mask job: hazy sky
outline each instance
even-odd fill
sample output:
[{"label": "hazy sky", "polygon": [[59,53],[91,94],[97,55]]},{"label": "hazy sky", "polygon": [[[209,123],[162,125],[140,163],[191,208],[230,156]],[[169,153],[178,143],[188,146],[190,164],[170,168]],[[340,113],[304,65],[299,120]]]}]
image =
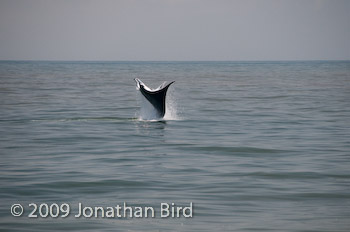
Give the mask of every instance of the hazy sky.
[{"label": "hazy sky", "polygon": [[161,60],[293,60],[324,59],[350,59],[350,1],[332,0],[0,0],[0,59],[13,60]]}]

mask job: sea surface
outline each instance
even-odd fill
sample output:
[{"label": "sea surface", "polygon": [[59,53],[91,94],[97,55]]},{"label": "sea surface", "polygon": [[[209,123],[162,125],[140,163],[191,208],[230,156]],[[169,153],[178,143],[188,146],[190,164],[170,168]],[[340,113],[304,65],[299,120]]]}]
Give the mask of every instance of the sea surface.
[{"label": "sea surface", "polygon": [[[252,231],[350,231],[350,61],[226,62],[82,62],[0,61],[0,231]],[[176,81],[169,89],[167,99],[167,114],[164,120],[141,120],[140,109],[143,103],[135,86],[134,78],[139,78],[150,87],[156,88],[164,81]],[[131,207],[154,207],[156,217],[101,217],[77,217],[80,202],[85,208],[123,206],[124,202]],[[161,203],[188,208],[192,202],[192,217],[161,217]],[[11,206],[21,204],[24,210],[22,217],[11,216]],[[35,206],[30,203],[37,205],[36,218],[29,217]],[[68,217],[61,217],[66,210],[70,206]]]}]

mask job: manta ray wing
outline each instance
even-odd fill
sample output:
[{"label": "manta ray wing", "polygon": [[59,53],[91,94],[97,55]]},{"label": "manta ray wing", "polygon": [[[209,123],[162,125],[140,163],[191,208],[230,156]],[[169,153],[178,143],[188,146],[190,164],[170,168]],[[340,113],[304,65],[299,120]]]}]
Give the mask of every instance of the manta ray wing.
[{"label": "manta ray wing", "polygon": [[137,84],[137,88],[141,93],[153,106],[156,109],[157,113],[157,117],[160,118],[164,117],[166,110],[166,94],[168,89],[170,85],[174,83],[174,81],[170,82],[169,84],[165,85],[165,82],[160,86],[157,89],[153,90],[148,87],[140,80],[136,78],[135,79],[135,80]]}]

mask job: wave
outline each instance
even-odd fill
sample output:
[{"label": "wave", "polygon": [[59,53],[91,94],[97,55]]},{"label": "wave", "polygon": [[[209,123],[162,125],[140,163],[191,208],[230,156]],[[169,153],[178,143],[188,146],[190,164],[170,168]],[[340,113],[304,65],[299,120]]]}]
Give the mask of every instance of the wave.
[{"label": "wave", "polygon": [[222,154],[246,154],[244,155],[251,154],[275,154],[285,152],[290,152],[290,151],[275,149],[260,148],[254,147],[239,147],[219,146],[184,146],[183,148],[186,150],[198,151],[211,153]]},{"label": "wave", "polygon": [[79,121],[112,121],[116,122],[125,121],[131,121],[136,120],[136,118],[132,118],[116,117],[76,117],[72,118],[65,118],[47,119],[32,119],[29,121],[34,122],[62,122]]}]

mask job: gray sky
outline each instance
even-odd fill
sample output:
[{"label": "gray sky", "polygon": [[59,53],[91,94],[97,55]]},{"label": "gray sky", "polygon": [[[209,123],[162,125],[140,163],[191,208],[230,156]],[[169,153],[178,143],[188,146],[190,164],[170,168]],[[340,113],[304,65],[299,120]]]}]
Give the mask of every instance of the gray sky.
[{"label": "gray sky", "polygon": [[293,60],[324,59],[350,59],[350,1],[330,0],[136,0],[0,0],[0,59],[5,60],[168,60]]}]

